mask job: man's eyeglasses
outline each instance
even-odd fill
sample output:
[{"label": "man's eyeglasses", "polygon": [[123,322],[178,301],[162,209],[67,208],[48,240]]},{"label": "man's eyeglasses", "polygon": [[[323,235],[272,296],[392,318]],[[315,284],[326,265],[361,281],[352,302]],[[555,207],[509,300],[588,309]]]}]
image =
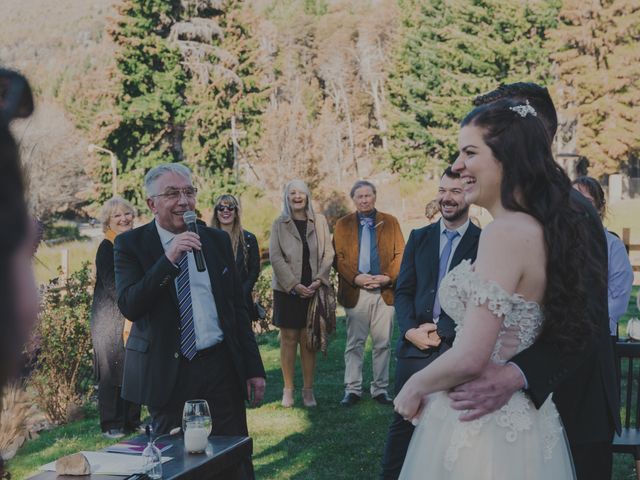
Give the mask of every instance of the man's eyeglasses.
[{"label": "man's eyeglasses", "polygon": [[227,211],[233,212],[236,211],[236,206],[232,205],[224,205],[220,204],[222,205],[218,205],[215,207],[216,211],[220,212]]},{"label": "man's eyeglasses", "polygon": [[170,200],[176,200],[180,198],[181,194],[184,194],[187,199],[191,199],[195,198],[198,190],[194,187],[186,187],[179,189],[171,188],[173,189],[168,189],[163,193],[154,195],[151,197],[164,197]]}]

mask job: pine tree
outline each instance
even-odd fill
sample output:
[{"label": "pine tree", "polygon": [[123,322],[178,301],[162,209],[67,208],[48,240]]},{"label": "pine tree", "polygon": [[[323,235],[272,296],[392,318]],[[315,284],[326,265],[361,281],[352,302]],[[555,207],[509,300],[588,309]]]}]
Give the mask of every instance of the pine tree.
[{"label": "pine tree", "polygon": [[545,84],[549,81],[549,63],[542,45],[545,32],[553,24],[558,8],[557,0],[543,0],[525,3],[518,0],[483,0],[461,1],[425,0],[399,0],[404,13],[402,34],[403,40],[396,56],[396,67],[390,78],[390,99],[395,108],[390,114],[390,162],[392,170],[411,176],[423,173],[427,167],[440,166],[450,161],[457,150],[457,125],[470,109],[473,97],[495,88],[498,84],[515,81],[533,81]]},{"label": "pine tree", "polygon": [[[116,62],[120,79],[120,89],[116,98],[117,120],[106,138],[105,147],[113,151],[119,160],[118,179],[120,193],[138,204],[142,204],[144,197],[142,190],[143,178],[148,170],[159,163],[183,160],[182,140],[186,115],[185,96],[187,78],[180,64],[181,58],[179,51],[168,43],[167,38],[177,15],[179,4],[174,0],[125,0],[118,8],[119,16],[109,32],[119,47]],[[98,182],[101,186],[97,200],[103,201],[110,196],[110,172],[106,167],[98,172]]]},{"label": "pine tree", "polygon": [[552,52],[557,78],[556,89],[561,120],[559,141],[567,151],[561,153],[578,153],[589,158],[591,175],[599,176],[620,171],[632,156],[640,153],[640,125],[637,121],[637,109],[640,104],[640,49],[637,42],[640,37],[640,3],[633,0],[596,0],[589,2],[574,0],[565,0],[560,15],[560,26],[549,33],[548,49]]},{"label": "pine tree", "polygon": [[246,168],[256,159],[261,129],[260,119],[268,93],[262,85],[261,72],[257,59],[260,47],[252,36],[250,10],[240,0],[227,0],[218,4],[216,9],[209,12],[190,12],[201,16],[194,16],[184,21],[193,25],[206,26],[212,34],[190,36],[192,40],[186,40],[187,35],[178,35],[178,40],[192,78],[186,94],[191,108],[185,134],[185,151],[190,165],[196,174],[202,192],[201,199],[212,201],[217,194],[227,191],[236,191],[239,187],[240,163]]}]

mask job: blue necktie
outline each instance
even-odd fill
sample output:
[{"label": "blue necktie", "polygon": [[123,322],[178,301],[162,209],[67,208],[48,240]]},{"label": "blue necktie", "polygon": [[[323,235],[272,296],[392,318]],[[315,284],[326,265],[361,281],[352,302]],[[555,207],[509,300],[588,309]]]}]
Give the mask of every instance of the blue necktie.
[{"label": "blue necktie", "polygon": [[438,280],[436,290],[436,296],[433,309],[433,317],[434,319],[439,317],[441,312],[441,308],[439,300],[438,290],[440,283],[445,276],[452,250],[454,239],[459,236],[459,232],[455,231],[444,230],[443,234],[447,236],[447,241],[441,255],[440,254]]},{"label": "blue necktie", "polygon": [[177,280],[177,293],[181,326],[181,331],[180,338],[181,342],[180,349],[183,356],[189,360],[193,359],[197,352],[196,347],[195,331],[193,317],[193,313],[189,279],[188,254],[185,252],[179,263],[180,271]]},{"label": "blue necktie", "polygon": [[362,273],[368,273],[371,269],[370,263],[371,257],[371,229],[373,226],[373,218],[369,217],[364,217],[359,220],[362,227],[361,237],[359,251],[358,271]]}]

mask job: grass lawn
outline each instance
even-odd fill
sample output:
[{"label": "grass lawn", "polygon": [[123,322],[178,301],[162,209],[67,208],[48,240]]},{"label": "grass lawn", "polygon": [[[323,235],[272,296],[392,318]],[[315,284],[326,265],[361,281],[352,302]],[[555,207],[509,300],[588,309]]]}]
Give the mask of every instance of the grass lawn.
[{"label": "grass lawn", "polygon": [[[387,428],[392,416],[392,408],[379,405],[366,396],[360,404],[349,410],[338,405],[343,393],[343,355],[345,332],[343,317],[338,319],[338,334],[331,344],[326,359],[319,356],[315,389],[318,407],[312,410],[301,407],[300,388],[296,392],[296,407],[289,409],[281,408],[282,380],[279,368],[279,355],[277,333],[273,332],[258,337],[268,377],[267,394],[262,407],[248,411],[249,429],[254,440],[254,463],[258,479],[330,479],[374,478],[378,471]],[[86,419],[42,433],[38,439],[28,442],[8,466],[14,480],[22,479],[35,472],[39,466],[54,460],[60,456],[82,450],[101,449],[111,442],[102,437],[99,430],[96,406],[88,406]],[[369,343],[364,377],[367,384],[371,379],[370,344]],[[301,389],[302,381],[299,374],[296,383]]]},{"label": "grass lawn", "polygon": [[63,250],[68,250],[68,255],[69,273],[73,273],[81,268],[82,263],[88,261],[94,266],[96,254],[100,240],[80,240],[68,242],[53,246],[48,246],[43,242],[40,246],[35,256],[34,267],[36,280],[38,284],[47,284],[48,281],[59,276],[58,270],[61,266]]},{"label": "grass lawn", "polygon": [[[348,410],[337,405],[342,395],[343,354],[345,333],[344,318],[339,318],[337,336],[331,344],[326,358],[318,357],[316,385],[317,409],[302,409],[299,387],[296,393],[296,408],[284,409],[279,405],[282,389],[282,381],[280,373],[277,333],[273,332],[260,336],[259,343],[268,376],[267,394],[262,407],[248,411],[249,429],[254,440],[254,463],[258,479],[373,479],[377,477],[387,428],[391,418],[392,408],[378,405],[367,397],[358,405]],[[8,465],[14,479],[21,479],[34,472],[38,466],[51,461],[62,455],[82,450],[103,448],[110,443],[99,434],[96,406],[88,406],[86,419],[44,433],[37,439],[26,444]],[[635,478],[634,462],[630,455],[615,455],[613,480],[630,480]],[[640,316],[634,302],[639,288],[634,286],[634,293],[625,319],[621,323],[625,326],[627,317]],[[370,352],[365,363],[365,383],[371,380]],[[301,387],[301,379],[298,375],[297,385]]]}]

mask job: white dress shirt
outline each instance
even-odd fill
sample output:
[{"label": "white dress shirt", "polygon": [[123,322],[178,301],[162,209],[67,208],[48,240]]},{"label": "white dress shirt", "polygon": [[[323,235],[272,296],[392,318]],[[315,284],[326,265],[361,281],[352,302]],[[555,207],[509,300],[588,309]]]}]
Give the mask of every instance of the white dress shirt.
[{"label": "white dress shirt", "polygon": [[[468,218],[467,221],[458,228],[450,231],[456,231],[460,234],[452,240],[452,248],[446,270],[448,272],[450,268],[451,262],[458,246],[462,238],[468,229],[470,220]],[[439,255],[441,256],[447,242],[447,237],[443,234],[447,229],[442,219],[440,219],[440,232]]]},{"label": "white dress shirt", "polygon": [[[212,290],[211,281],[210,277],[206,269],[206,263],[204,272],[198,272],[192,252],[187,252],[188,258],[189,279],[192,304],[194,325],[197,350],[201,350],[215,345],[221,342],[224,337],[220,324],[216,305]],[[171,243],[176,235],[160,227],[156,220],[156,225],[161,242],[165,253],[169,248]],[[177,277],[174,281],[177,289]]]}]

